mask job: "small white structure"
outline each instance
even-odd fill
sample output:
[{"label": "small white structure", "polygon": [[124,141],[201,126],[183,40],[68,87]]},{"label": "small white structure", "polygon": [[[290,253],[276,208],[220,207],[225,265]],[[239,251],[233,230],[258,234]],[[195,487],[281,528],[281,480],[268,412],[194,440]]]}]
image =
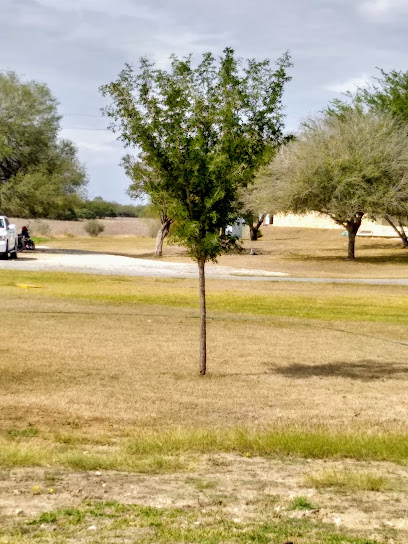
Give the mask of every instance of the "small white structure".
[{"label": "small white structure", "polygon": [[[273,215],[269,214],[266,214],[263,221],[263,225],[265,225],[266,226],[274,223],[274,219]],[[261,218],[262,214],[260,214],[259,218]]]},{"label": "small white structure", "polygon": [[248,238],[249,236],[249,228],[246,224],[244,219],[240,218],[232,225],[228,225],[226,228],[225,233],[232,236],[239,238],[239,239],[244,238]]}]

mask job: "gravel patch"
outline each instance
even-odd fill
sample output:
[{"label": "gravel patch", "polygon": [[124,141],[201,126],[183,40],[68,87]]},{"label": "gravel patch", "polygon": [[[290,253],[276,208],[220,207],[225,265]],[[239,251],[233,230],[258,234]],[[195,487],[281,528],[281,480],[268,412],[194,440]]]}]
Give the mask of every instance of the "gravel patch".
[{"label": "gravel patch", "polygon": [[[83,251],[67,250],[50,250],[41,247],[34,253],[22,252],[17,260],[0,261],[0,269],[34,271],[49,271],[72,272],[108,275],[137,276],[164,277],[195,278],[199,277],[196,263],[174,263],[151,259],[145,259]],[[207,268],[207,278],[238,279],[242,277],[261,277],[265,278],[287,276],[283,273],[258,270],[252,270],[232,268],[209,264]]]}]

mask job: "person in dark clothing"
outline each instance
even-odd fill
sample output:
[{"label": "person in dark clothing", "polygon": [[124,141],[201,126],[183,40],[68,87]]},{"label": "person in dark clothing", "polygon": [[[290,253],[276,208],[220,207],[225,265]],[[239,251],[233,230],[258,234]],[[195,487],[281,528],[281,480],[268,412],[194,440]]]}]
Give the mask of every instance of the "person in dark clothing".
[{"label": "person in dark clothing", "polygon": [[30,238],[29,232],[27,227],[25,226],[22,227],[21,236],[26,238]]}]

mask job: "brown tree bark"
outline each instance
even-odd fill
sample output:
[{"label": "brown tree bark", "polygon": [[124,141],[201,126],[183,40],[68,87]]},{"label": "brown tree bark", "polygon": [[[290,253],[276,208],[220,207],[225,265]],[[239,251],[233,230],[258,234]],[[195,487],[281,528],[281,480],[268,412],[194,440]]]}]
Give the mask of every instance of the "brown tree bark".
[{"label": "brown tree bark", "polygon": [[357,234],[352,231],[348,231],[348,260],[354,260],[355,258],[355,241],[356,235]]},{"label": "brown tree bark", "polygon": [[347,220],[345,225],[348,233],[348,260],[355,260],[355,241],[358,230],[360,228],[362,219],[364,214],[362,213],[356,213],[351,219]]},{"label": "brown tree bark", "polygon": [[205,259],[201,257],[198,261],[199,275],[199,285],[200,307],[200,352],[199,371],[200,375],[205,375],[207,370],[206,361],[206,305],[205,282]]},{"label": "brown tree bark", "polygon": [[172,219],[166,217],[162,222],[156,237],[155,256],[160,256],[161,258],[163,251],[163,243],[165,238],[168,234],[170,229],[170,227],[173,221]]},{"label": "brown tree bark", "polygon": [[259,230],[261,226],[262,225],[266,214],[262,214],[260,218],[256,221],[254,217],[255,216],[247,216],[249,229],[250,229],[250,240],[253,241],[257,241],[258,237]]},{"label": "brown tree bark", "polygon": [[401,220],[399,220],[399,225],[400,231],[398,228],[387,214],[384,217],[398,235],[400,238],[402,242],[404,248],[408,248],[408,238]]}]

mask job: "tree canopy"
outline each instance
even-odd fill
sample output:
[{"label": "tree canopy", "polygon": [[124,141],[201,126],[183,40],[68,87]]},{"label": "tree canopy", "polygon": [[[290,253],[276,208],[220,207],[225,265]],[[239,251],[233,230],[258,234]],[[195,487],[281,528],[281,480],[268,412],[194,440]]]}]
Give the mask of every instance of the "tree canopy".
[{"label": "tree canopy", "polygon": [[0,206],[2,213],[44,217],[64,212],[77,205],[83,195],[83,189],[87,182],[85,170],[77,158],[77,150],[72,142],[58,139],[60,117],[57,111],[57,102],[46,85],[35,81],[23,82],[14,73],[0,74]]},{"label": "tree canopy", "polygon": [[[376,83],[367,87],[361,88],[353,95],[349,92],[349,97],[356,103],[360,104],[373,110],[387,113],[406,124],[408,133],[408,72],[405,72],[393,70],[389,72],[380,69],[381,76],[374,78]],[[408,236],[404,228],[407,224],[408,218],[406,215],[402,216],[398,207],[383,216],[393,228],[401,239],[404,247],[408,247]]]},{"label": "tree canopy", "polygon": [[379,111],[386,112],[408,124],[408,71],[405,72],[393,70],[388,72],[380,68],[381,76],[373,79],[377,82],[367,87],[359,89],[354,97],[368,106],[372,109]]},{"label": "tree canopy", "polygon": [[202,317],[202,332],[200,373],[205,374],[205,307],[204,266],[206,261],[213,260],[234,241],[225,237],[225,227],[236,220],[239,209],[238,190],[252,181],[258,168],[268,160],[273,150],[283,139],[282,93],[285,83],[290,79],[286,71],[291,64],[288,53],[277,61],[275,68],[271,67],[269,60],[257,61],[250,59],[245,62],[235,58],[233,49],[226,48],[218,62],[211,53],[204,54],[200,63],[194,68],[192,56],[182,59],[172,56],[170,71],[158,69],[146,59],[142,59],[138,70],[127,64],[116,81],[102,87],[101,92],[112,99],[112,103],[103,111],[113,120],[111,127],[125,144],[138,149],[137,161],[140,166],[140,180],[148,171],[158,176],[161,189],[167,197],[169,214],[175,221],[174,234],[199,264]]},{"label": "tree canopy", "polygon": [[360,108],[344,108],[340,115],[328,113],[317,119],[311,120],[297,139],[282,148],[268,170],[268,182],[263,184],[263,197],[273,205],[277,194],[284,209],[298,213],[314,211],[326,214],[347,230],[349,237],[348,258],[354,259],[355,238],[364,215],[374,218],[389,213],[398,212],[404,215],[408,208],[408,141],[405,126],[387,114],[373,111],[365,112]]}]

